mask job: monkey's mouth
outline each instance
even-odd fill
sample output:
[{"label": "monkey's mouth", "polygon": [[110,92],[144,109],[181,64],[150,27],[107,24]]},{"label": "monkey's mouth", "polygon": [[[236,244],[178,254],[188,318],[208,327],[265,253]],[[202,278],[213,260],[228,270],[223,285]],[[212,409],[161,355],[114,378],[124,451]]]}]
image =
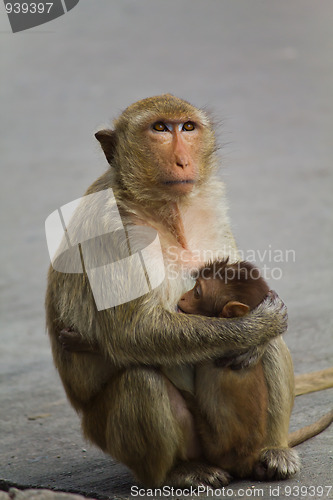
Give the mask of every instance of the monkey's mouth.
[{"label": "monkey's mouth", "polygon": [[164,181],[164,184],[167,185],[187,184],[193,184],[196,182],[192,179],[188,179],[186,180],[178,180]]},{"label": "monkey's mouth", "polygon": [[178,304],[177,304],[176,308],[176,312],[179,313],[188,314],[180,308]]}]

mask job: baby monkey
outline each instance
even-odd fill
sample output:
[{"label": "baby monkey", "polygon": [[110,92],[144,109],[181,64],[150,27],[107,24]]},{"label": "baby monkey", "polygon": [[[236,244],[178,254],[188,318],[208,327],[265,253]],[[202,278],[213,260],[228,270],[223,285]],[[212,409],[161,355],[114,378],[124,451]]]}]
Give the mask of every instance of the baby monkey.
[{"label": "baby monkey", "polygon": [[[267,438],[268,392],[262,364],[259,360],[247,369],[240,369],[232,364],[232,357],[203,362],[196,366],[195,391],[196,404],[193,410],[204,456],[210,462],[236,477],[265,477],[265,472],[259,464],[259,457],[264,448],[269,445]],[[243,316],[260,304],[269,292],[269,287],[260,275],[260,271],[251,264],[244,261],[232,264],[227,260],[215,261],[200,270],[195,286],[181,297],[178,303],[179,312],[226,318],[233,318]]]},{"label": "baby monkey", "polygon": [[[243,316],[256,307],[262,302],[269,292],[269,288],[267,284],[261,276],[259,269],[248,262],[243,261],[232,264],[228,263],[228,257],[225,260],[215,261],[200,269],[199,273],[195,286],[181,297],[178,303],[178,312],[182,312],[188,314],[197,314],[210,317],[231,318],[239,317]],[[214,363],[218,366],[232,366],[235,370],[238,366],[232,363],[233,357],[224,357]]]},{"label": "baby monkey", "polygon": [[259,270],[248,262],[243,261],[232,264],[228,263],[228,257],[225,260],[215,261],[207,265],[199,270],[199,274],[194,288],[184,294],[180,299],[178,303],[178,307],[181,312],[193,314],[198,314],[211,317],[222,317],[226,318],[239,317],[244,315],[259,305],[269,292],[269,287],[261,276]]}]

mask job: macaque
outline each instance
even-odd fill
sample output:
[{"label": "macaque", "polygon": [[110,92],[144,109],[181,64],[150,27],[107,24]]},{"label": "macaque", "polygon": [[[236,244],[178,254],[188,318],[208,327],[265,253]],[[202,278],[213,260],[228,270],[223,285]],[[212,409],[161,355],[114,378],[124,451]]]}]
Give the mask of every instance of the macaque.
[{"label": "macaque", "polygon": [[[283,302],[271,291],[257,307],[244,316],[233,318],[206,317],[195,314],[179,314],[176,309],[180,297],[194,286],[193,271],[201,268],[208,256],[212,260],[229,258],[231,263],[238,260],[238,252],[229,224],[223,184],[217,175],[218,161],[214,129],[206,113],[176,97],[168,94],[142,100],[128,107],[114,123],[114,130],[102,130],[96,134],[110,167],[87,191],[71,220],[57,256],[61,269],[54,262],[49,271],[46,299],[47,324],[54,360],[70,402],[81,416],[84,435],[103,450],[130,468],[141,483],[151,486],[170,484],[184,487],[202,484],[218,487],[229,482],[229,476],[220,465],[206,460],[201,449],[194,418],[180,390],[166,374],[184,367],[190,373],[193,366],[211,360],[233,357],[234,366],[249,367],[261,357],[260,366],[264,374],[267,393],[267,415],[265,448],[260,451],[257,467],[263,479],[290,477],[300,469],[297,453],[288,447],[288,425],[294,398],[293,366],[289,352],[281,336],[287,328],[287,313]],[[131,293],[136,280],[123,278],[106,263],[123,260],[128,236],[151,228],[158,233],[160,250],[149,254],[150,282],[159,282],[161,270],[155,265],[162,251],[165,275],[162,283],[137,298],[106,308],[97,307],[90,281],[91,271],[86,252],[87,245],[94,244],[96,252],[88,254],[107,289],[102,299],[116,287],[121,292]],[[63,349],[58,336],[65,330],[80,333],[84,341],[97,346],[102,356],[87,352],[69,352]],[[83,272],[70,270],[72,247],[64,251],[67,237],[78,243]],[[109,201],[99,207],[93,195],[112,188],[116,204]],[[110,256],[110,236],[92,238],[90,242],[82,242],[82,234],[104,235],[112,230],[116,243]]]},{"label": "macaque", "polygon": [[[195,375],[195,403],[193,410],[204,456],[210,463],[214,463],[233,477],[260,477],[266,475],[259,462],[260,453],[266,446],[268,414],[268,390],[261,360],[247,368],[229,367],[229,359],[208,360],[197,364]],[[210,263],[201,269],[194,288],[184,294],[178,302],[179,311],[186,314],[198,314],[210,317],[231,318],[243,317],[262,302],[269,292],[269,287],[260,275],[259,270],[246,261],[230,264],[227,259]]]}]

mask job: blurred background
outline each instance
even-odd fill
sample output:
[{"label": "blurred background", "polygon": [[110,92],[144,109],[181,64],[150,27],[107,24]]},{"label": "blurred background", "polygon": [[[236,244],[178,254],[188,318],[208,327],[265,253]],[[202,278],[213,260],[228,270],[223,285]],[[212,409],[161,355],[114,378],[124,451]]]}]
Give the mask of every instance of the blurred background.
[{"label": "blurred background", "polygon": [[[3,411],[1,427],[0,478],[16,482],[104,493],[113,488],[106,480],[111,460],[86,444],[80,436],[79,421],[67,403],[51,359],[49,344],[45,331],[44,298],[49,260],[44,231],[44,221],[49,214],[60,206],[81,196],[91,182],[108,167],[93,134],[100,128],[108,125],[128,104],[145,97],[170,91],[211,113],[216,123],[221,160],[221,173],[227,185],[231,222],[238,243],[243,252],[256,251],[258,267],[281,268],[280,279],[269,282],[289,306],[290,325],[286,340],[292,352],[297,373],[326,368],[332,361],[332,294],[333,148],[333,3],[329,0],[262,1],[188,0],[163,2],[124,0],[81,0],[73,10],[53,21],[33,29],[12,34],[4,7],[0,6],[1,71],[1,237],[1,292],[0,407]],[[305,465],[298,482],[309,483],[325,477],[333,453],[327,441],[328,432],[299,448]],[[329,409],[329,391],[297,399],[292,426],[305,425]],[[87,478],[98,467],[100,475],[92,487]],[[269,249],[274,257],[282,251],[282,261],[269,262]],[[287,261],[285,251],[292,250]]]}]

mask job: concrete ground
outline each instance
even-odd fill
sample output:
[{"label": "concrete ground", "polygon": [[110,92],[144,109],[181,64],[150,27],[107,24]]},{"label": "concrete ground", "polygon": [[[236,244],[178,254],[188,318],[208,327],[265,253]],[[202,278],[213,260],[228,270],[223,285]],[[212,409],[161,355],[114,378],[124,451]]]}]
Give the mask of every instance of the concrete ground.
[{"label": "concrete ground", "polygon": [[[170,0],[166,2],[115,0],[81,1],[72,11],[52,22],[26,32],[12,34],[3,7],[0,11],[1,77],[1,244],[0,457],[0,498],[6,498],[9,487],[54,489],[102,499],[129,498],[134,481],[128,470],[82,440],[78,418],[69,405],[52,362],[48,340],[45,333],[43,301],[49,260],[45,241],[44,222],[47,216],[60,206],[81,196],[88,186],[107,166],[92,133],[107,123],[131,102],[150,95],[171,92],[211,111],[219,124],[218,133],[221,151],[222,174],[227,184],[231,219],[237,240],[247,259],[254,256],[259,267],[270,267],[271,283],[288,305],[290,324],[286,339],[293,356],[296,374],[324,368],[332,363],[333,255],[332,251],[333,191],[333,126],[333,3],[329,0],[260,1]],[[276,483],[236,482],[230,485],[229,495],[240,499],[244,487],[249,495],[265,498],[333,498],[332,483],[333,447],[332,428],[298,447],[304,466],[294,479]],[[291,421],[292,430],[308,424],[332,408],[332,389],[297,398]],[[12,499],[24,494],[11,489]],[[26,498],[35,499],[34,492],[26,493]]]}]

